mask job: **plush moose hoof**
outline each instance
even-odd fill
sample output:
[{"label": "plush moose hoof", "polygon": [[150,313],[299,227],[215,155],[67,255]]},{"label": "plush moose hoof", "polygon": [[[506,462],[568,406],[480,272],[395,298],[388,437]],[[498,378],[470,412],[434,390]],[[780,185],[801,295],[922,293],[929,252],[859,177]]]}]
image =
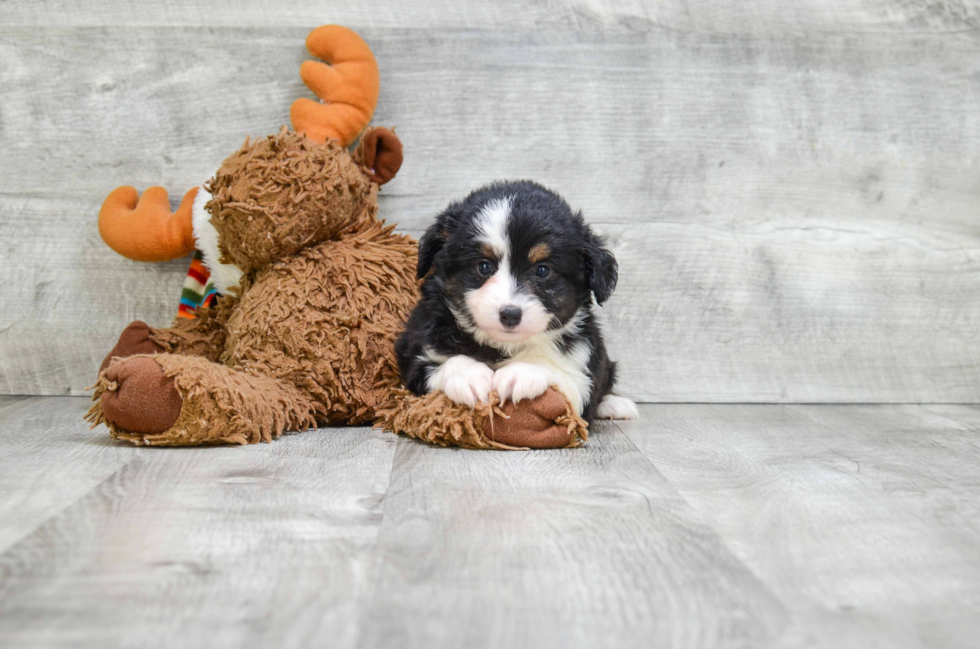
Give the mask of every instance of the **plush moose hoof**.
[{"label": "plush moose hoof", "polygon": [[484,420],[484,433],[487,438],[509,446],[535,448],[559,448],[567,446],[571,441],[571,432],[567,426],[555,424],[557,419],[566,413],[566,401],[562,395],[550,387],[545,393],[532,400],[523,400],[515,404],[509,400],[500,408],[509,418],[500,417],[496,414]]},{"label": "plush moose hoof", "polygon": [[163,433],[171,427],[180,415],[183,399],[172,378],[165,375],[161,366],[151,357],[139,356],[123,360],[111,366],[106,372],[106,377],[110,382],[109,387],[101,396],[100,403],[104,419],[120,430],[147,435]]},{"label": "plush moose hoof", "polygon": [[100,373],[108,367],[114,357],[124,358],[136,355],[161,353],[165,351],[162,346],[151,340],[150,335],[150,327],[143,321],[134,321],[123,330],[116,344],[103,361],[99,369]]}]

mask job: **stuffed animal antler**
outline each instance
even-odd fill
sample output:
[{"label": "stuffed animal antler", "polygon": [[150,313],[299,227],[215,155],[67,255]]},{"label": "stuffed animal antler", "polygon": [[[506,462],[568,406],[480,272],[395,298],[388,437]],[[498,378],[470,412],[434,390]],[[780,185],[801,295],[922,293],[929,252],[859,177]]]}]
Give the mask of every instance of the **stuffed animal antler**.
[{"label": "stuffed animal antler", "polygon": [[122,256],[138,261],[156,262],[169,260],[187,255],[195,249],[192,225],[192,206],[197,193],[197,187],[188,191],[176,213],[171,213],[167,192],[163,187],[150,187],[140,198],[136,189],[130,186],[122,186],[111,192],[105,200],[100,211],[98,224],[101,237],[109,247]]},{"label": "stuffed animal antler", "polygon": [[437,443],[486,448],[574,446],[586,438],[585,425],[562,394],[550,390],[536,400],[471,409],[451,403],[441,392],[418,397],[401,388],[393,342],[418,298],[417,243],[376,219],[378,187],[395,176],[402,162],[401,141],[384,127],[366,130],[353,152],[346,149],[371,120],[378,95],[378,68],[370,49],[358,35],[338,25],[315,29],[306,41],[309,51],[327,63],[308,61],[300,68],[303,81],[325,104],[299,98],[291,108],[294,129],[245,144],[224,162],[210,181],[186,194],[176,213],[171,213],[165,189],[153,186],[138,199],[134,187],[119,187],[104,200],[98,224],[106,244],[135,261],[162,261],[200,250],[187,281],[213,282],[222,296],[192,319],[177,320],[171,328],[157,329],[136,321],[128,326],[102,365],[88,420],[107,424],[114,438],[147,445],[190,445],[271,441],[284,433],[326,424],[375,422],[391,430]]},{"label": "stuffed animal antler", "polygon": [[294,129],[317,143],[323,143],[329,139],[336,139],[345,147],[350,145],[371,120],[379,95],[379,72],[377,63],[369,47],[356,33],[337,25],[326,25],[313,30],[305,40],[309,53],[331,65],[316,61],[306,61],[301,64],[300,75],[306,86],[318,96],[324,104],[305,98],[296,99],[291,106],[290,115]]}]

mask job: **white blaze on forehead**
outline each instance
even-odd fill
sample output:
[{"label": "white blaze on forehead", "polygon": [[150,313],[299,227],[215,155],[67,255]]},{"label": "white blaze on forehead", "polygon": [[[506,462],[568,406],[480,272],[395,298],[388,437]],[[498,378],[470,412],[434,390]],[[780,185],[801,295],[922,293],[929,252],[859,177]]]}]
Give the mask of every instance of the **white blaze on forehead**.
[{"label": "white blaze on forehead", "polygon": [[489,245],[498,256],[498,261],[502,264],[509,259],[510,248],[507,233],[507,226],[511,212],[510,198],[492,200],[482,208],[477,217],[477,225],[479,229],[478,239]]}]

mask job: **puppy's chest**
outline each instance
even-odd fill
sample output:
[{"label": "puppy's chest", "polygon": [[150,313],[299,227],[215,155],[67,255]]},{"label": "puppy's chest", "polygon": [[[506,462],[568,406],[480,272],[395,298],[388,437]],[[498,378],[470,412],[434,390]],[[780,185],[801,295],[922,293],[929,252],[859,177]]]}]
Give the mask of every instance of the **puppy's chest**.
[{"label": "puppy's chest", "polygon": [[514,362],[524,362],[549,371],[554,381],[576,406],[583,407],[588,403],[591,395],[592,381],[588,368],[591,354],[591,348],[587,340],[578,340],[563,351],[556,343],[549,341],[545,343],[520,349],[499,362],[489,364],[494,370]]}]

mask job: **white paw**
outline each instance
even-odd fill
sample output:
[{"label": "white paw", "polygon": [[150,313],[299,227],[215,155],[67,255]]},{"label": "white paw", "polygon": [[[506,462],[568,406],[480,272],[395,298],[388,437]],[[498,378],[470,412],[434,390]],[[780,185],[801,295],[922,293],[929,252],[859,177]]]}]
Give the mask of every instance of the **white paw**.
[{"label": "white paw", "polygon": [[639,415],[638,410],[634,402],[628,398],[612,394],[607,394],[600,403],[597,409],[597,416],[599,419],[612,420],[639,420]]},{"label": "white paw", "polygon": [[502,402],[509,399],[515,403],[525,399],[533,399],[546,391],[551,383],[551,375],[545,370],[537,366],[523,362],[514,362],[506,365],[496,371],[493,376],[493,387],[497,392]]},{"label": "white paw", "polygon": [[437,369],[429,378],[429,390],[442,390],[450,399],[456,403],[473,407],[478,402],[487,402],[491,391],[494,373],[486,364],[474,360],[466,356],[459,355],[450,358]]}]

